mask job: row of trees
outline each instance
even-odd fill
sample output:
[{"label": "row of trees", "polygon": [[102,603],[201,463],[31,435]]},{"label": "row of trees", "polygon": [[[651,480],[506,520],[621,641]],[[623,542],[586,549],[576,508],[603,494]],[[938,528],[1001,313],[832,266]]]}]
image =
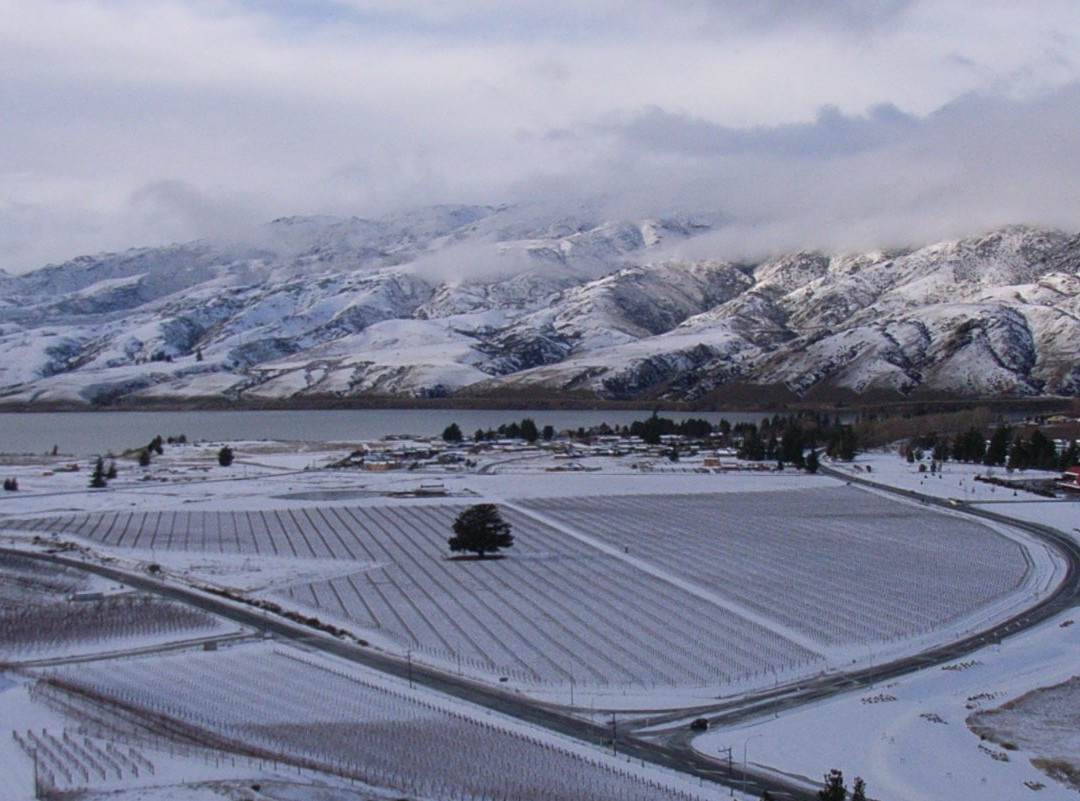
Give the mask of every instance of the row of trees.
[{"label": "row of trees", "polygon": [[928,451],[936,462],[943,462],[949,459],[960,462],[979,463],[989,466],[1005,466],[1012,469],[1022,469],[1063,470],[1080,462],[1080,448],[1075,440],[1059,454],[1052,440],[1036,428],[1026,438],[1022,432],[1015,432],[1009,425],[1001,425],[994,430],[988,440],[983,429],[972,427],[950,439],[935,433],[927,434],[909,440],[907,447],[908,461],[919,461]]},{"label": "row of trees", "polygon": [[823,426],[818,422],[807,425],[800,418],[788,417],[778,425],[774,423],[760,429],[752,424],[738,424],[733,431],[742,438],[738,451],[740,458],[756,461],[773,460],[803,468],[810,457],[807,452],[817,460],[817,449],[822,448],[830,458],[851,461],[857,452],[857,438],[853,427],[836,422]]},{"label": "row of trees", "polygon": [[[859,777],[855,778],[850,794],[845,784],[842,772],[833,768],[824,778],[824,787],[818,791],[818,801],[866,801],[866,783]],[[761,797],[761,801],[773,801],[774,796],[766,790]]]},{"label": "row of trees", "polygon": [[[554,426],[546,425],[540,430],[532,418],[524,418],[520,423],[514,422],[507,424],[500,425],[498,429],[477,429],[472,436],[473,442],[490,441],[501,439],[522,439],[531,443],[535,442],[541,438],[545,441],[550,441],[555,435]],[[442,439],[449,443],[459,443],[464,441],[464,435],[457,423],[453,422],[442,431]]]},{"label": "row of trees", "polygon": [[[738,445],[740,457],[751,460],[775,460],[805,468],[808,451],[813,453],[820,448],[833,459],[851,460],[857,452],[858,442],[854,427],[840,422],[839,418],[815,414],[764,417],[759,425],[748,423],[733,424],[722,418],[716,425],[704,419],[689,418],[679,421],[664,417],[655,412],[650,417],[622,426],[611,427],[603,423],[588,429],[580,428],[570,434],[580,439],[598,436],[634,436],[651,445],[660,445],[664,436],[678,435],[689,439],[708,440],[719,446]],[[474,442],[501,438],[522,439],[530,443],[542,439],[546,442],[554,437],[555,429],[547,424],[541,431],[530,417],[519,422],[501,425],[498,429],[478,430],[473,435]],[[442,438],[450,444],[464,441],[464,434],[455,421],[442,430]]]}]

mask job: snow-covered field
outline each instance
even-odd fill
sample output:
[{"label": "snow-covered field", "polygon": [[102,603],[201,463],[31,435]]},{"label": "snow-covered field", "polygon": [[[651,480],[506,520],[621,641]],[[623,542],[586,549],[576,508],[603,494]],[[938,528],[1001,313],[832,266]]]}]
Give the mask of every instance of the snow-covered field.
[{"label": "snow-covered field", "polygon": [[[1080,616],[1071,610],[1038,627],[978,651],[965,659],[809,705],[774,719],[770,716],[744,726],[710,732],[695,740],[695,747],[709,754],[726,745],[747,753],[750,768],[775,769],[816,782],[828,767],[841,768],[849,779],[859,774],[867,781],[870,797],[911,801],[939,801],[948,798],[1011,801],[1018,798],[1075,799],[1078,791],[1064,782],[1068,764],[1074,778],[1080,769],[1076,746],[1080,730],[1080,694],[1076,690],[1080,661]],[[938,476],[923,473],[894,453],[863,454],[848,471],[884,484],[975,504],[998,513],[1051,526],[1080,536],[1080,501],[1042,498],[973,480],[994,472],[981,465],[946,463]],[[966,725],[970,716],[996,733],[984,741]],[[1012,477],[1056,477],[1030,470]],[[1048,766],[1056,779],[1038,766]],[[989,714],[1007,705],[1011,709]]]},{"label": "snow-covered field", "polygon": [[[660,708],[729,695],[922,648],[1001,618],[1048,590],[1061,574],[1059,562],[1025,535],[851,487],[818,475],[705,471],[693,458],[649,472],[639,458],[589,457],[590,472],[548,472],[565,463],[537,453],[483,455],[479,473],[452,466],[382,473],[315,469],[348,455],[355,443],[319,447],[236,442],[237,462],[227,469],[216,466],[217,443],[171,447],[144,472],[121,461],[120,477],[105,490],[87,491],[88,472],[59,473],[48,463],[0,466],[0,475],[18,475],[21,490],[1,498],[3,541],[34,549],[67,541],[132,570],[160,564],[164,581],[224,586],[342,626],[378,648],[520,691],[576,707]],[[64,775],[60,750],[49,770],[56,787],[77,787],[98,750],[118,761],[120,776],[88,785],[129,791],[131,799],[198,798],[216,782],[253,781],[280,788],[267,798],[318,797],[287,783],[325,782],[325,798],[376,797],[385,791],[425,798],[502,798],[497,769],[469,773],[434,748],[393,751],[402,744],[481,739],[526,771],[512,797],[661,797],[690,788],[673,777],[642,767],[632,776],[602,762],[600,752],[487,716],[486,712],[274,643],[124,658],[97,635],[48,653],[83,654],[83,665],[47,668],[62,687],[39,693],[25,674],[0,681],[0,721],[23,739],[44,728],[73,755]],[[841,696],[748,728],[710,733],[698,742],[708,754],[720,747],[748,748],[751,762],[815,779],[832,766],[865,776],[879,798],[1015,798],[1027,781],[1046,783],[1039,797],[1055,798],[1062,787],[1026,764],[1028,756],[1050,756],[1045,740],[1017,738],[1020,752],[981,743],[964,725],[966,715],[1071,677],[1080,650],[1077,627],[1052,624],[1014,638],[949,670],[932,668],[869,692]],[[973,481],[977,468],[948,464],[942,477],[924,475],[892,453],[859,458],[858,472],[881,482],[991,504],[993,510],[1068,528],[1072,507]],[[93,732],[86,729],[86,700],[70,700],[77,687],[199,730],[218,750],[188,746],[171,757],[163,740],[132,741],[116,720]],[[445,543],[455,513],[478,500],[499,502],[515,533],[516,545],[501,560],[451,561]],[[193,633],[162,628],[114,635],[124,648],[230,632],[216,620]],[[0,744],[0,767],[28,788],[28,751],[13,737]],[[70,571],[59,571],[53,593],[103,588]],[[235,757],[243,742],[249,757],[277,753],[290,767]],[[435,484],[446,498],[399,497]],[[159,772],[158,791],[133,748]],[[179,791],[179,776],[203,789]]]},{"label": "snow-covered field", "polygon": [[[131,725],[131,712],[139,711],[147,720],[164,715],[185,725],[190,736],[248,756],[321,770],[366,784],[420,797],[547,799],[572,797],[583,801],[641,798],[690,800],[687,781],[670,788],[657,785],[648,774],[607,755],[550,735],[542,736],[495,714],[477,712],[377,674],[262,642],[217,652],[151,657],[50,672],[45,690],[49,697],[100,716],[106,699],[129,713],[124,717],[101,717],[91,725],[98,737],[139,745],[147,741],[145,728]],[[80,759],[68,760],[67,773],[76,773]]]},{"label": "snow-covered field", "polygon": [[[1002,739],[1019,747],[1013,751],[973,733],[964,722],[974,712],[995,708],[1036,688],[1060,683],[1076,675],[1080,664],[1080,625],[1060,625],[1079,616],[1070,613],[1028,632],[944,666],[931,666],[915,674],[837,697],[736,728],[713,731],[695,740],[695,747],[709,754],[728,745],[740,752],[746,747],[750,768],[770,766],[815,782],[830,767],[840,768],[849,778],[860,775],[867,781],[870,797],[908,801],[939,801],[943,799],[1009,800],[1028,797],[1036,785],[1043,785],[1033,799],[1076,799],[1077,791],[1051,779],[1030,763],[1032,759],[1065,757],[1076,764],[1078,695],[1061,697],[1052,717],[1039,710],[1016,713]],[[1014,733],[1017,726],[1033,732],[1031,737],[1021,738]],[[1071,724],[1055,729],[1054,721],[1071,720]]]},{"label": "snow-covered field", "polygon": [[[490,680],[511,680],[518,689],[562,694],[572,680],[585,692],[618,695],[617,703],[643,706],[683,693],[687,704],[912,649],[912,641],[969,629],[1037,597],[1056,568],[1046,552],[981,525],[826,481],[807,480],[801,488],[760,487],[754,492],[629,496],[561,496],[502,502],[518,543],[506,560],[451,561],[444,541],[463,505],[429,501],[351,505],[330,503],[253,511],[125,511],[24,519],[19,525],[29,533],[103,545],[111,552],[148,561],[164,554],[189,560],[209,554],[295,561],[308,575],[283,575],[269,598],[343,627],[381,647]],[[186,572],[221,585],[222,572],[201,573],[199,561],[187,562]],[[849,577],[840,593],[830,583],[837,570]],[[325,575],[319,575],[319,559],[329,562]]]},{"label": "snow-covered field", "polygon": [[[639,559],[722,597],[729,607],[746,610],[746,614],[775,621],[819,648],[905,639],[941,628],[1023,588],[1031,576],[1022,545],[981,525],[845,487],[816,487],[793,490],[719,495],[555,498],[528,502],[527,507],[636,555]],[[838,571],[846,576],[841,592],[831,581]]]},{"label": "snow-covered field", "polygon": [[235,630],[216,618],[185,606],[151,597],[140,596],[76,570],[13,555],[0,554],[0,602],[0,662],[19,664],[61,656],[68,657],[111,651],[128,651],[134,648],[146,648],[180,639],[210,638]]}]

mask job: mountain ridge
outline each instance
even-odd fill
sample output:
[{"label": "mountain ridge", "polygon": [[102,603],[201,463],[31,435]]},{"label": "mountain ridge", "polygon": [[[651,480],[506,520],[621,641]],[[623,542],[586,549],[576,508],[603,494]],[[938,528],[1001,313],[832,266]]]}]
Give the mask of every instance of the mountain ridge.
[{"label": "mountain ridge", "polygon": [[204,241],[91,256],[0,279],[0,404],[87,406],[218,400],[239,404],[343,402],[385,399],[536,397],[703,404],[755,394],[793,399],[1075,397],[1080,391],[1080,235],[1028,226],[1011,226],[972,237],[918,247],[844,254],[803,251],[754,260],[679,257],[684,245],[723,226],[720,216],[610,220],[598,215],[544,215],[509,206],[439,206],[387,219],[296,217],[276,219],[248,241],[219,245]]}]

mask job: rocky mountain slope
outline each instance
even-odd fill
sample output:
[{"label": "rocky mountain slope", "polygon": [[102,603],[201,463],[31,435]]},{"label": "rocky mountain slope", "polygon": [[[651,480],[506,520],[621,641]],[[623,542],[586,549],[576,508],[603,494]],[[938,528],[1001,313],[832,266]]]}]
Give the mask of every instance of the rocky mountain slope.
[{"label": "rocky mountain slope", "polygon": [[679,259],[680,245],[722,224],[718,218],[609,221],[584,212],[559,218],[520,208],[437,207],[383,220],[288,218],[269,224],[253,242],[225,246],[202,242],[91,257],[0,280],[0,402],[127,403],[215,398],[252,402],[380,397],[487,397],[727,400],[1077,395],[1080,390],[1080,236],[1020,227],[907,251],[836,255],[797,252],[753,263]]}]

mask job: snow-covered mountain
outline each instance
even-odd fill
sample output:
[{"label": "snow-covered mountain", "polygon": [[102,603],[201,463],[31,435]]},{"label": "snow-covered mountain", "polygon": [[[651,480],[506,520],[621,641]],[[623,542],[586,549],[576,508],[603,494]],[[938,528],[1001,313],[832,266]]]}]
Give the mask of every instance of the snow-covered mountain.
[{"label": "snow-covered mountain", "polygon": [[491,397],[715,400],[793,397],[972,397],[1080,395],[1080,236],[1022,227],[906,251],[835,255],[797,252],[753,263],[677,258],[681,244],[722,224],[720,217],[608,221],[586,212],[553,218],[523,208],[435,207],[388,219],[287,218],[268,224],[254,242],[221,245],[204,242],[81,258],[24,275],[0,277],[0,401],[10,403],[106,403],[224,399],[253,402],[380,397]]}]

